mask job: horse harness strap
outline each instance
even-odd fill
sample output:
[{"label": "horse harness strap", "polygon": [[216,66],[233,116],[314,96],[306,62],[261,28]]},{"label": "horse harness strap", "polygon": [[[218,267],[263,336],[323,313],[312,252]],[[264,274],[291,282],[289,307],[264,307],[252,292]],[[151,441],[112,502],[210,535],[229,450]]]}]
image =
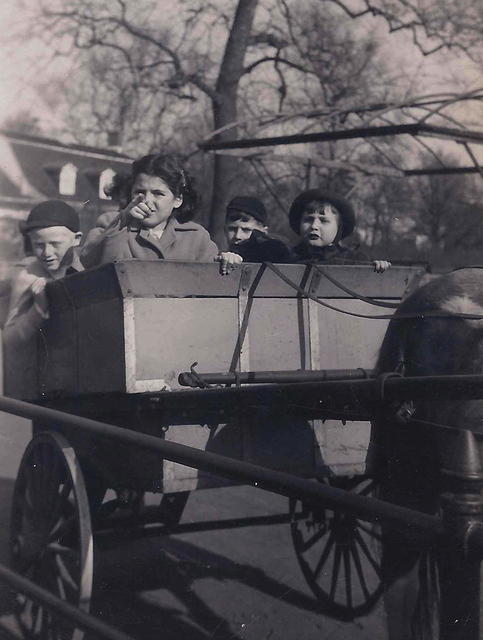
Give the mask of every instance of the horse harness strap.
[{"label": "horse harness strap", "polygon": [[379,301],[369,297],[363,295],[356,292],[352,290],[347,287],[342,283],[329,274],[319,266],[314,264],[312,265],[314,269],[341,290],[348,294],[352,297],[360,300],[371,305],[380,307],[396,309],[399,305],[399,303],[395,303]]}]

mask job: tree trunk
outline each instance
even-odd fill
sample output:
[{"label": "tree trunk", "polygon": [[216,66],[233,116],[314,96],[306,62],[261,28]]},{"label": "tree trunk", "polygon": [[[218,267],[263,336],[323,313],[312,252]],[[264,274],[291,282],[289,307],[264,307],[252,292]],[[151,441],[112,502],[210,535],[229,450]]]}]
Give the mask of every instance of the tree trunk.
[{"label": "tree trunk", "polygon": [[[227,42],[216,85],[217,98],[213,102],[213,118],[215,131],[220,128],[237,120],[237,99],[239,83],[243,73],[244,60],[249,41],[258,0],[239,0],[231,30]],[[237,159],[226,156],[215,155],[214,161],[213,184],[210,223],[209,229],[213,238],[221,247],[224,243],[223,230],[227,203],[232,195],[232,181],[236,175]],[[220,141],[237,137],[237,129],[232,129],[217,136],[215,140]]]}]

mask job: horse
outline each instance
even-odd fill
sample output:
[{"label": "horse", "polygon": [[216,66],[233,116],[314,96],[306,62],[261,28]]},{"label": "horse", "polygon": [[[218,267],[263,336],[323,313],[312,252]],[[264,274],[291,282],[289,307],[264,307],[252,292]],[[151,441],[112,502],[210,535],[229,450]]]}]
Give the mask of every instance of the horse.
[{"label": "horse", "polygon": [[[393,372],[405,376],[414,376],[483,373],[483,268],[464,268],[438,277],[412,292],[399,306],[388,326],[376,365],[376,375]],[[483,400],[447,400],[437,397],[431,397],[404,407],[411,418],[407,424],[396,418],[396,407],[383,410],[374,422],[373,435],[376,453],[375,474],[380,483],[381,497],[390,502],[432,514],[437,514],[442,487],[441,466],[441,435],[427,423],[436,423],[483,433]],[[437,551],[415,539],[408,538],[407,533],[383,529],[382,561],[381,565],[389,640],[411,640],[436,637],[434,625],[437,595],[435,585],[434,563],[428,561]]]}]

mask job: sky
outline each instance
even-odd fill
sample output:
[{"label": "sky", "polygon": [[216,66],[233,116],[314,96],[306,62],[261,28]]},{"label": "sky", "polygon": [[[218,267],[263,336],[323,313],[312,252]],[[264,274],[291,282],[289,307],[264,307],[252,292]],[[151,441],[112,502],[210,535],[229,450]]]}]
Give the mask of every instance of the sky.
[{"label": "sky", "polygon": [[[0,0],[0,22],[3,26],[0,44],[0,123],[24,111],[40,119],[47,130],[56,126],[57,108],[54,100],[49,99],[48,92],[43,89],[53,82],[53,78],[58,77],[62,78],[68,76],[68,66],[65,61],[60,62],[55,66],[47,63],[48,57],[48,50],[44,47],[40,47],[17,35],[18,30],[22,28],[24,24],[22,6],[21,2],[17,5],[4,0]],[[12,12],[12,6],[17,9]],[[41,86],[35,86],[40,82]]]}]

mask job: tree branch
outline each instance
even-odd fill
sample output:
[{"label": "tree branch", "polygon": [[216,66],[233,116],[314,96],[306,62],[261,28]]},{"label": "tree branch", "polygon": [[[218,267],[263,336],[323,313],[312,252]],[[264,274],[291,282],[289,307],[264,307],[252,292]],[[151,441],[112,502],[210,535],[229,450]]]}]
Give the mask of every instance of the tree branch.
[{"label": "tree branch", "polygon": [[248,42],[249,46],[252,46],[262,44],[280,50],[284,48],[288,45],[288,41],[284,38],[280,37],[273,33],[259,33],[251,35]]},{"label": "tree branch", "polygon": [[266,56],[252,63],[243,69],[243,74],[248,74],[252,72],[258,66],[267,62],[278,62],[300,71],[304,73],[315,75],[313,71],[306,68],[299,64],[293,62],[285,58],[281,58],[276,55],[274,56]]},{"label": "tree branch", "polygon": [[[94,25],[112,26],[114,33],[117,28],[125,31],[136,39],[149,43],[167,55],[175,70],[176,75],[181,79],[194,85],[213,100],[219,99],[218,93],[198,75],[185,73],[181,60],[175,51],[165,43],[145,30],[134,26],[126,17],[126,6],[123,0],[116,0],[122,9],[121,16],[98,17],[77,11],[57,12],[47,9],[43,12],[46,17],[72,20],[77,23],[78,29],[74,36],[74,40],[78,48],[92,48],[99,44],[107,46],[105,39],[94,35],[96,31]],[[90,28],[93,35],[89,38],[88,44],[82,44],[80,40],[82,26]]]}]

